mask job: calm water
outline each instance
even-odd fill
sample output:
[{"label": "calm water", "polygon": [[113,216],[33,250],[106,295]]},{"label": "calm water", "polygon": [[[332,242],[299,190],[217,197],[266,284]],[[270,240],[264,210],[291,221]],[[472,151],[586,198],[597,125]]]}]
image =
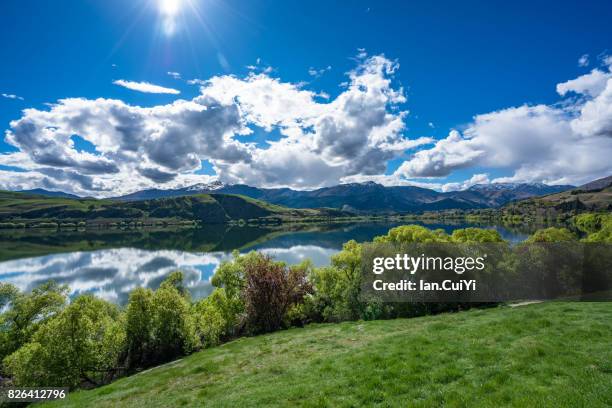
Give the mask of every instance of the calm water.
[{"label": "calm water", "polygon": [[[304,259],[311,259],[316,266],[327,265],[331,256],[340,250],[343,243],[351,239],[361,242],[386,233],[391,228],[400,224],[360,224],[319,226],[298,230],[276,230],[254,227],[238,227],[216,226],[194,229],[151,231],[43,232],[0,232],[0,280],[13,283],[23,290],[28,290],[50,279],[69,286],[73,295],[81,293],[94,293],[98,296],[120,304],[125,303],[131,290],[139,286],[156,288],[171,271],[182,270],[194,298],[206,297],[212,289],[210,279],[222,261],[230,258],[233,250],[244,252],[258,250],[290,264],[297,263]],[[515,229],[498,226],[488,226],[499,231],[505,239],[516,242],[524,239],[532,230],[526,227]],[[473,225],[423,224],[430,228],[442,228],[448,232]]]}]

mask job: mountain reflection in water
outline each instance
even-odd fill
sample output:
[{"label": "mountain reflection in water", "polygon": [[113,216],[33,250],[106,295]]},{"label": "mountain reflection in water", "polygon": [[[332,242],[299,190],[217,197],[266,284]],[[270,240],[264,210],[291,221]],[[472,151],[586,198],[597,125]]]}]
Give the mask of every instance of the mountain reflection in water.
[{"label": "mountain reflection in water", "polygon": [[[360,223],[344,225],[339,224],[313,226],[291,230],[250,227],[213,226],[196,229],[145,231],[119,231],[115,230],[58,232],[5,231],[0,234],[0,281],[10,282],[27,291],[51,279],[70,287],[72,295],[91,293],[118,304],[125,304],[131,290],[137,287],[157,288],[169,273],[175,270],[182,270],[186,284],[195,299],[205,297],[212,291],[211,278],[222,261],[230,259],[232,250],[243,252],[257,250],[292,265],[309,258],[315,266],[327,265],[332,255],[340,250],[343,243],[351,239],[361,242],[370,240],[375,236],[384,234],[398,223],[386,223],[370,224]],[[529,231],[495,226],[505,239],[516,241],[524,239]],[[473,225],[425,224],[428,228],[442,228],[448,231]]]}]

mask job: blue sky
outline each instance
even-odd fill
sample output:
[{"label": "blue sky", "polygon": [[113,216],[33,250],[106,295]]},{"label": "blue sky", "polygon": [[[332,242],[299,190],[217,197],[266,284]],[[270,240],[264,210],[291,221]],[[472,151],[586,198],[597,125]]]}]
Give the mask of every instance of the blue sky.
[{"label": "blue sky", "polygon": [[[608,129],[593,131],[571,124],[583,118],[575,113],[599,100],[610,71],[605,59],[612,51],[612,5],[605,1],[566,1],[492,2],[488,1],[378,2],[181,0],[87,1],[4,0],[0,5],[0,95],[0,125],[16,134],[8,122],[24,118],[23,109],[49,110],[48,104],[65,98],[106,99],[143,107],[167,106],[177,99],[188,100],[201,96],[201,88],[186,81],[233,75],[243,80],[252,71],[327,97],[312,97],[322,104],[331,102],[347,91],[348,73],[367,63],[367,58],[383,55],[398,67],[382,74],[392,80],[391,89],[400,90],[407,101],[385,101],[388,114],[402,113],[402,130],[385,130],[411,140],[429,136],[452,145],[430,143],[391,153],[367,152],[368,160],[383,160],[387,167],[382,173],[369,164],[358,170],[348,168],[349,157],[318,140],[315,152],[327,160],[326,165],[346,167],[328,180],[317,178],[296,182],[266,176],[264,170],[243,176],[253,159],[239,155],[244,165],[230,166],[230,156],[216,156],[203,148],[190,153],[182,150],[186,160],[180,164],[158,159],[145,149],[137,152],[148,156],[145,168],[137,164],[123,165],[122,158],[95,148],[96,135],[73,139],[75,152],[89,152],[92,157],[75,156],[58,164],[39,159],[41,147],[25,146],[41,135],[22,136],[19,142],[0,141],[0,153],[23,153],[0,163],[2,188],[33,187],[33,180],[45,188],[71,187],[70,177],[82,177],[74,192],[104,196],[120,190],[110,180],[129,176],[130,172],[168,176],[144,178],[129,188],[137,189],[151,183],[173,186],[199,180],[196,176],[216,174],[231,182],[246,182],[268,186],[289,185],[298,188],[312,188],[327,184],[371,178],[386,183],[427,183],[436,188],[454,188],[478,174],[483,182],[501,178],[513,181],[581,182],[610,171],[606,164],[573,170],[565,157],[554,172],[534,168],[536,162],[508,159],[503,155],[522,153],[495,150],[473,117],[527,105],[529,112],[506,112],[508,117],[485,118],[485,127],[538,116],[538,125],[562,115],[570,130],[552,129],[536,146],[570,131],[587,140],[581,154],[590,155],[589,146],[597,145],[599,151],[610,152]],[[277,122],[267,128],[260,122],[242,118],[252,134],[234,135],[236,141],[253,143],[262,150],[284,137],[279,129],[288,127]],[[112,83],[118,80],[145,82],[178,91],[179,95],[138,92]],[[570,86],[562,96],[556,85],[592,74],[595,69],[600,93]],[[16,169],[39,174],[23,182],[7,171]],[[458,163],[453,157],[474,155],[484,150],[486,157]],[[105,171],[99,174],[83,161],[103,161]],[[506,131],[505,146],[511,145],[517,127]],[[459,130],[462,140],[449,141],[449,131]],[[547,159],[564,153],[547,151],[542,154]],[[438,159],[442,161],[432,170],[425,165]],[[320,120],[311,118],[315,134]],[[299,168],[305,171],[316,164],[310,162]],[[588,64],[578,62],[582,55],[588,55]],[[419,150],[425,151],[418,160],[412,157]],[[595,118],[606,124],[610,117]],[[180,80],[167,73],[180,73]],[[254,149],[245,155],[256,157]]]}]

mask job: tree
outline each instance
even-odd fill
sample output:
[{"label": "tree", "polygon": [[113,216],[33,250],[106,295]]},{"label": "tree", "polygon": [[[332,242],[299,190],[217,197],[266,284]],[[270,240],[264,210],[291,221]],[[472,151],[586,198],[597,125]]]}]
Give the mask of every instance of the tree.
[{"label": "tree", "polygon": [[216,288],[209,296],[201,300],[193,305],[193,314],[195,321],[196,331],[202,345],[208,347],[216,345],[223,339],[234,335],[238,324],[237,317],[239,311],[237,307],[238,305],[229,298],[227,296],[224,288]]},{"label": "tree", "polygon": [[154,351],[153,318],[153,293],[150,289],[138,288],[131,292],[129,298],[126,310],[126,339],[127,365],[129,369],[147,366],[152,359]]},{"label": "tree", "polygon": [[4,360],[4,365],[17,386],[58,386],[74,388],[84,383],[98,385],[110,381],[122,369],[118,365],[118,361],[125,344],[125,334],[123,316],[115,305],[86,294],[77,298],[58,315],[42,324],[29,342]]},{"label": "tree", "polygon": [[142,288],[135,289],[130,295],[126,311],[126,333],[127,367],[131,370],[142,368],[165,362],[189,353],[198,347],[200,343],[196,335],[195,319],[192,314],[188,291],[184,286],[182,273],[178,271],[170,274],[162,283],[156,291]]},{"label": "tree", "polygon": [[[365,320],[389,317],[422,315],[432,311],[455,310],[462,305],[457,303],[433,304],[424,304],[410,303],[398,304],[386,303],[379,301],[375,298],[365,299],[361,297],[362,272],[361,267],[362,245],[354,241],[350,241],[344,244],[342,251],[332,257],[331,266],[315,269],[311,277],[315,290],[314,295],[308,300],[312,310],[313,317],[327,321],[335,321],[361,319]],[[398,244],[475,243],[505,242],[496,230],[473,228],[460,229],[450,236],[441,229],[431,230],[425,227],[417,225],[406,225],[393,228],[385,235],[374,238],[374,242],[380,244]],[[456,251],[470,250],[470,248],[457,247]]]},{"label": "tree", "polygon": [[417,225],[406,225],[393,228],[384,236],[375,237],[373,242],[380,243],[429,243],[450,242],[450,237],[441,229],[431,230],[425,227]]},{"label": "tree", "polygon": [[612,243],[612,214],[582,214],[577,216],[574,221],[576,226],[583,232],[587,233],[587,235],[584,239],[585,242],[589,242]]},{"label": "tree", "polygon": [[315,269],[311,277],[312,283],[315,289],[314,294],[309,301],[314,319],[334,322],[357,319],[360,313],[360,306],[358,300],[354,295],[358,294],[353,277],[343,270],[330,266]]},{"label": "tree", "polygon": [[574,223],[578,229],[584,232],[589,233],[594,233],[600,230],[602,226],[602,218],[606,218],[599,214],[588,213],[577,215],[574,219]]},{"label": "tree", "polygon": [[257,261],[261,255],[254,251],[252,251],[244,255],[240,255],[238,251],[233,251],[233,260],[222,262],[212,279],[212,284],[218,288],[224,288],[228,297],[231,298],[236,298],[240,296],[246,284],[246,266]]},{"label": "tree", "polygon": [[60,312],[66,304],[68,289],[65,285],[60,285],[51,281],[34,288],[30,294],[21,293],[13,285],[1,284],[0,289],[0,310],[6,307],[6,311],[0,315],[0,360],[12,353],[29,341],[40,326]]},{"label": "tree", "polygon": [[180,294],[188,300],[190,299],[190,294],[184,283],[184,274],[180,271],[174,271],[169,274],[164,280],[160,286],[161,287],[172,287],[176,289]]},{"label": "tree", "polygon": [[155,347],[156,362],[164,362],[189,353],[198,347],[199,343],[195,331],[195,323],[190,312],[190,304],[186,298],[169,282],[164,282],[154,293],[152,300],[152,320],[151,322]]},{"label": "tree", "polygon": [[454,230],[451,236],[451,241],[455,243],[487,243],[504,242],[499,232],[493,229],[473,228],[466,228],[464,229],[460,229]]},{"label": "tree", "polygon": [[8,283],[0,282],[0,310],[2,310],[10,305],[16,299],[19,294],[18,288],[12,284]]},{"label": "tree", "polygon": [[565,228],[549,227],[551,228],[542,229],[538,230],[533,234],[525,241],[526,243],[545,242],[558,242],[575,241],[576,239],[575,235]]},{"label": "tree", "polygon": [[330,267],[316,268],[311,276],[315,290],[311,300],[316,317],[319,317],[327,321],[338,321],[365,318],[365,312],[368,305],[360,301],[359,296],[361,288],[361,259],[362,245],[353,240],[344,243],[342,251],[332,256]]},{"label": "tree", "polygon": [[262,333],[274,331],[282,327],[285,316],[289,309],[294,305],[301,303],[306,295],[312,292],[312,288],[307,278],[310,267],[308,263],[287,267],[283,262],[275,262],[267,255],[259,255],[255,261],[247,263],[245,267],[246,282],[243,293],[247,316],[247,328],[252,333]]}]

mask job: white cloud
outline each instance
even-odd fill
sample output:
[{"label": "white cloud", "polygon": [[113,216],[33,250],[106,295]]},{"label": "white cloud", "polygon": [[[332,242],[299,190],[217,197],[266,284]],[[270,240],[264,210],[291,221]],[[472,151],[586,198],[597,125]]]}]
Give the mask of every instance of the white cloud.
[{"label": "white cloud", "polygon": [[447,183],[440,186],[440,190],[444,192],[453,191],[458,191],[465,190],[475,185],[482,184],[488,184],[491,182],[487,174],[479,173],[480,174],[475,174],[469,179],[462,182],[452,183]]},{"label": "white cloud", "polygon": [[390,107],[406,102],[402,89],[395,89],[392,85],[392,75],[398,67],[397,63],[379,55],[368,59],[362,59],[356,69],[348,73],[349,81],[347,89],[330,102],[324,103],[316,102],[316,93],[265,75],[252,73],[245,79],[228,76],[211,78],[201,89],[201,98],[208,97],[218,100],[223,104],[237,104],[248,123],[269,130],[277,128],[284,137],[279,141],[269,142],[270,147],[266,149],[255,149],[250,164],[219,163],[218,168],[228,181],[262,185],[272,187],[288,185],[299,188],[309,188],[338,183],[341,178],[359,174],[384,174],[387,161],[402,154],[404,150],[430,142],[429,137],[410,140],[403,138],[405,111],[391,111]]},{"label": "white cloud", "polygon": [[612,78],[609,79],[605,88],[596,97],[586,101],[580,108],[579,114],[571,122],[572,130],[577,134],[583,137],[598,136],[612,138]]},{"label": "white cloud", "polygon": [[[145,108],[131,106],[117,100],[72,98],[61,100],[48,110],[26,109],[22,118],[11,122],[11,129],[6,134],[6,141],[20,149],[18,158],[16,152],[5,158],[4,162],[19,160],[19,167],[38,172],[52,183],[73,180],[74,184],[67,191],[104,196],[127,192],[164,183],[171,187],[209,180],[211,176],[200,176],[192,173],[200,168],[202,159],[212,159],[236,162],[249,159],[249,147],[231,139],[231,135],[240,133],[244,130],[238,110],[234,107],[223,107],[213,101],[203,104],[180,100],[171,104]],[[97,153],[80,152],[75,149],[71,139],[71,135],[78,135],[94,145]]]},{"label": "white cloud", "polygon": [[584,67],[588,66],[590,62],[589,59],[589,54],[583,54],[578,60],[578,66],[580,67]]},{"label": "white cloud", "polygon": [[331,65],[323,68],[317,69],[313,67],[310,67],[308,71],[308,74],[316,78],[318,78],[322,76],[324,74],[332,69]]},{"label": "white cloud", "polygon": [[192,79],[187,81],[188,84],[191,85],[205,85],[206,83],[206,81],[201,79],[199,79],[195,78],[197,79]]},{"label": "white cloud", "polygon": [[13,94],[1,93],[0,95],[5,98],[10,99],[24,100],[24,98],[20,96]]},{"label": "white cloud", "polygon": [[169,71],[168,70],[167,75],[168,75],[175,79],[181,79],[181,74],[179,72]]},{"label": "white cloud", "polygon": [[[263,72],[242,78],[229,75],[189,81],[200,86],[200,95],[191,101],[178,100],[171,104],[145,108],[129,105],[119,100],[71,98],[60,100],[46,110],[26,109],[20,119],[12,121],[6,135],[6,141],[19,149],[19,156],[4,157],[6,162],[12,161],[38,176],[30,178],[37,183],[53,184],[71,192],[101,196],[120,194],[154,186],[175,187],[208,180],[212,177],[195,174],[202,160],[209,160],[222,181],[239,182],[262,186],[285,186],[307,188],[336,184],[344,177],[383,174],[389,159],[401,157],[405,150],[431,142],[430,138],[407,139],[403,136],[405,112],[398,108],[405,100],[402,89],[394,87],[392,77],[399,64],[382,56],[360,59],[356,68],[348,74],[348,86],[339,96],[321,102],[321,95],[303,88],[302,84],[286,83]],[[74,134],[95,145],[95,152],[76,151],[71,138]],[[249,141],[249,136],[258,128],[265,132],[276,132],[263,145]],[[27,184],[25,176],[18,179]],[[0,185],[9,183],[0,179]]]},{"label": "white cloud", "polygon": [[113,82],[113,84],[124,87],[128,89],[136,91],[145,93],[166,94],[180,94],[180,91],[172,88],[163,87],[158,85],[152,84],[148,82],[140,82],[128,81],[121,79]]},{"label": "white cloud", "polygon": [[588,74],[583,75],[577,78],[556,85],[557,94],[564,96],[569,92],[573,92],[580,95],[597,96],[604,90],[609,79],[612,78],[612,73],[602,71],[598,69],[594,69]]},{"label": "white cloud", "polygon": [[[609,70],[599,69],[557,86],[560,96],[572,92],[578,95],[553,105],[524,105],[478,115],[460,132],[454,129],[446,138],[437,141],[427,137],[407,138],[405,121],[409,111],[402,108],[407,99],[393,78],[399,64],[381,55],[369,57],[359,49],[356,68],[347,73],[347,80],[341,92],[334,98],[307,89],[303,83],[284,82],[263,71],[251,72],[245,77],[226,75],[188,81],[200,87],[200,94],[192,100],[178,100],[170,104],[147,107],[132,106],[119,100],[72,98],[63,99],[43,110],[31,108],[23,111],[22,117],[11,122],[5,140],[19,152],[0,155],[0,164],[25,169],[20,173],[7,171],[0,173],[0,188],[30,188],[38,186],[86,195],[112,196],[152,187],[174,188],[218,178],[229,183],[243,183],[265,187],[315,188],[344,182],[373,180],[388,185],[411,185],[450,190],[490,181],[536,181],[579,184],[612,173],[612,81]],[[481,173],[459,183],[445,183],[443,178],[457,170],[473,167],[502,170],[512,176],[493,180]],[[77,151],[72,140],[76,134],[96,147],[91,151]],[[216,171],[216,176],[198,175],[202,160],[208,161]],[[388,161],[406,159],[392,175],[385,175]]]},{"label": "white cloud", "polygon": [[580,98],[567,100],[560,104],[514,107],[476,116],[461,134],[454,129],[446,138],[439,141],[431,148],[419,151],[401,165],[395,175],[399,177],[444,177],[459,169],[477,166],[502,169],[513,172],[512,176],[495,179],[494,182],[520,181],[538,181],[553,184],[581,184],[612,173],[612,163],[609,159],[612,155],[612,73],[596,69],[590,73],[557,85],[557,91],[562,96],[570,92],[580,94]]}]

